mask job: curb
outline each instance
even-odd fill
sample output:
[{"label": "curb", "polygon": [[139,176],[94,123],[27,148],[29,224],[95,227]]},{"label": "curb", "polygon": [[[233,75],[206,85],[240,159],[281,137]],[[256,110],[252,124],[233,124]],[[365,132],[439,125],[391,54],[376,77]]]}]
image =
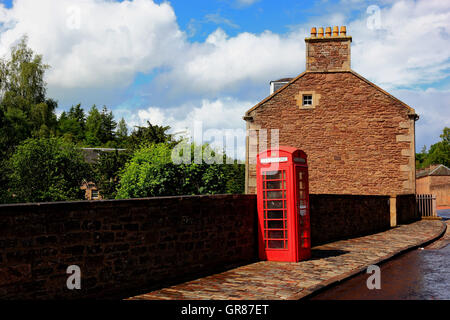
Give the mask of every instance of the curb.
[{"label": "curb", "polygon": [[392,253],[380,258],[376,259],[371,263],[364,266],[326,280],[319,284],[305,290],[298,294],[293,295],[288,298],[288,300],[305,300],[329,288],[338,284],[343,281],[351,278],[362,273],[366,270],[369,265],[376,265],[384,263],[402,254],[422,246],[425,246],[438,239],[442,237],[445,233],[447,228],[447,224],[442,221],[441,224],[441,229],[438,234],[439,235],[432,236],[421,242],[420,243],[411,245],[397,250]]}]

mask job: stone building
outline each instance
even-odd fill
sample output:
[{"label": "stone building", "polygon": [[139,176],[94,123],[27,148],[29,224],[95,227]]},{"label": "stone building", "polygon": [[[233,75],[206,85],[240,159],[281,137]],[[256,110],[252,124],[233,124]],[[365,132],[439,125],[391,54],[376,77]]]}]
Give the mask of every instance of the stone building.
[{"label": "stone building", "polygon": [[447,167],[441,164],[435,164],[417,172],[416,179],[416,194],[432,194],[436,196],[436,206],[450,206],[450,168]]},{"label": "stone building", "polygon": [[[84,158],[88,163],[93,164],[98,161],[101,153],[114,152],[122,152],[127,149],[109,148],[98,148],[81,148]],[[99,200],[103,199],[103,198],[94,182],[90,181],[83,181],[82,185],[81,185],[80,189],[85,191],[85,200]]]},{"label": "stone building", "polygon": [[310,37],[305,38],[306,46],[306,70],[295,78],[281,79],[280,83],[270,83],[274,92],[246,112],[244,118],[248,132],[246,144],[246,193],[256,193],[256,154],[267,149],[278,134],[279,144],[293,146],[304,150],[308,156],[310,179],[310,193],[321,194],[397,195],[415,193],[415,121],[419,118],[414,109],[355,72],[351,68],[351,47],[352,37],[346,34],[346,28],[342,26],[339,33],[338,27],[327,27],[324,35],[323,28],[312,28]]}]

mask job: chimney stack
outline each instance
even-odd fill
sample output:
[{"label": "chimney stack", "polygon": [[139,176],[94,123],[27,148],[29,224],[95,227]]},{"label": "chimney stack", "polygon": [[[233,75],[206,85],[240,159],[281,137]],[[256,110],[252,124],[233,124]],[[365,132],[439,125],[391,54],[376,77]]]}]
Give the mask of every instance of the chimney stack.
[{"label": "chimney stack", "polygon": [[321,72],[346,71],[350,69],[350,50],[352,37],[347,35],[345,26],[338,27],[337,25],[332,27],[325,27],[325,34],[323,26],[318,28],[318,34],[315,27],[311,28],[311,35],[309,38],[305,38],[306,46],[306,71]]}]

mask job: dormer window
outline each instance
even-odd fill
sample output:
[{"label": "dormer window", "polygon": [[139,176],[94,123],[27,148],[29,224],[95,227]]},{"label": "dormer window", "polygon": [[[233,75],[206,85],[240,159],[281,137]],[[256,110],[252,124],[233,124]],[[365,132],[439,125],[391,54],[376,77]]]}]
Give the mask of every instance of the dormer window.
[{"label": "dormer window", "polygon": [[281,79],[273,81],[270,82],[270,94],[272,94],[277,91],[281,88],[285,86],[287,84],[293,79],[291,78],[285,78]]},{"label": "dormer window", "polygon": [[303,96],[303,100],[302,105],[305,106],[312,106],[313,104],[313,98],[311,94],[304,94]]}]

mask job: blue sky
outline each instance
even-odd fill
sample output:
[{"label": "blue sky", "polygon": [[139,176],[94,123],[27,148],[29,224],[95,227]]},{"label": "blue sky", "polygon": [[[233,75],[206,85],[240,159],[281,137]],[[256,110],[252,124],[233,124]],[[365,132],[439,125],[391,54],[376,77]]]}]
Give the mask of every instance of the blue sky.
[{"label": "blue sky", "polygon": [[352,40],[352,69],[415,108],[421,117],[416,127],[417,148],[437,142],[444,126],[450,126],[450,3],[442,1],[390,1],[338,0],[334,1],[246,0],[184,0],[164,1],[138,0],[117,2],[109,0],[7,0],[0,7],[0,55],[4,57],[23,34],[28,34],[30,46],[52,67],[47,73],[48,95],[59,100],[59,113],[78,103],[88,110],[92,104],[106,105],[113,111],[117,119],[124,117],[130,126],[143,124],[148,120],[157,124],[170,125],[174,131],[181,131],[196,121],[202,121],[204,129],[245,129],[242,113],[268,95],[270,79],[299,75],[305,68],[304,40],[311,27],[346,25]]}]

